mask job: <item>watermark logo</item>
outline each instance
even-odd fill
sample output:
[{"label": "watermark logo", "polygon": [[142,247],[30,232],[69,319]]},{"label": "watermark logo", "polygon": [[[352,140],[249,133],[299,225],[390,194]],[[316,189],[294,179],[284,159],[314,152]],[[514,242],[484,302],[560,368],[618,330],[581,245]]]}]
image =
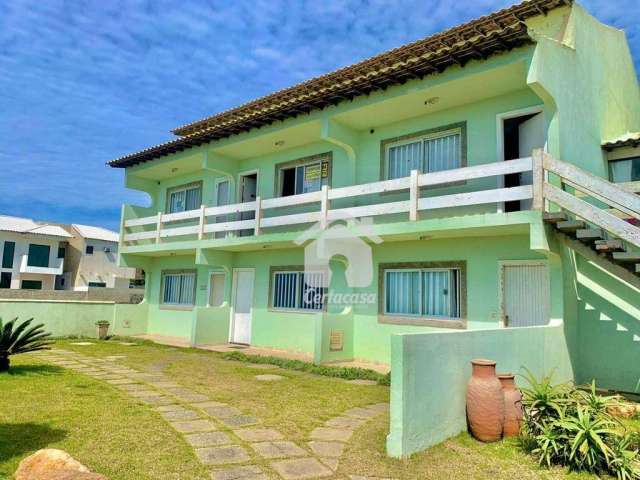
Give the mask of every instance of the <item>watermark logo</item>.
[{"label": "watermark logo", "polygon": [[345,279],[348,288],[364,288],[371,285],[374,277],[374,268],[372,244],[382,244],[382,239],[373,233],[373,221],[369,218],[359,220],[345,215],[341,220],[335,221],[323,229],[320,224],[315,224],[296,239],[295,244],[304,246],[304,267],[306,277],[313,279],[315,288],[307,290],[308,295],[315,295],[309,301],[318,301],[317,295],[321,295],[324,301],[333,304],[375,303],[376,295],[371,293],[329,292],[332,276],[332,272],[329,266],[333,257],[346,259]]}]

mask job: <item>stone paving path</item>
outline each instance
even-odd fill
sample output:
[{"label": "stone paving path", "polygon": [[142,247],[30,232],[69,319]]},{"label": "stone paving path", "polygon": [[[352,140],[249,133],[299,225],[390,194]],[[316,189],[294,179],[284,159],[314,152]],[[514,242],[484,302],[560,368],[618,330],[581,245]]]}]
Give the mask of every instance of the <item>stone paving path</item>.
[{"label": "stone paving path", "polygon": [[[350,439],[355,429],[388,409],[388,404],[384,403],[351,409],[339,416],[326,421],[324,425],[313,430],[304,448],[287,439],[277,430],[260,426],[260,420],[230,405],[212,400],[208,397],[177,384],[163,374],[161,369],[154,369],[150,372],[142,372],[116,363],[127,356],[113,355],[102,358],[85,355],[72,351],[57,348],[33,353],[38,358],[104,381],[134,398],[151,406],[191,445],[199,462],[210,468],[212,480],[265,480],[271,478],[281,478],[285,480],[317,479],[335,475],[345,445]],[[360,480],[374,480],[364,477],[348,476]],[[254,463],[261,458],[260,466]],[[266,462],[269,469],[263,467]]]}]

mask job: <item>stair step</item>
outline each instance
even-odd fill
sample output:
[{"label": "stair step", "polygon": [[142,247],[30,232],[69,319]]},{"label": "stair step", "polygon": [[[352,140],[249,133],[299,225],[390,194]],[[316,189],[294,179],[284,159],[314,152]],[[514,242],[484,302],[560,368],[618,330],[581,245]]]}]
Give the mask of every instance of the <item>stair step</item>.
[{"label": "stair step", "polygon": [[544,221],[548,223],[556,224],[559,222],[568,220],[567,219],[567,215],[563,212],[546,212],[543,217]]},{"label": "stair step", "polygon": [[623,245],[621,240],[614,239],[612,240],[595,240],[595,247],[597,251],[603,253],[619,251],[623,250]]},{"label": "stair step", "polygon": [[576,220],[569,220],[567,221],[562,221],[556,224],[557,229],[563,232],[574,232],[580,229],[584,229],[586,224],[582,221]]},{"label": "stair step", "polygon": [[640,253],[636,252],[614,252],[613,255],[613,260],[617,262],[640,262]]},{"label": "stair step", "polygon": [[591,229],[580,229],[576,231],[576,238],[582,241],[589,242],[604,239],[604,233],[602,229],[593,228]]}]

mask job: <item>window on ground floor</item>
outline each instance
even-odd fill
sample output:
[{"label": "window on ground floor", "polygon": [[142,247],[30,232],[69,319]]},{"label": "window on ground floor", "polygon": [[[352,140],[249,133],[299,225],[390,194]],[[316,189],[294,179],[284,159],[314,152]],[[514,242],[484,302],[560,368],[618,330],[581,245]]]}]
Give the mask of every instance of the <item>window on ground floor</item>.
[{"label": "window on ground floor", "polygon": [[24,289],[42,290],[42,281],[38,280],[22,280],[21,284],[21,288]]},{"label": "window on ground floor", "polygon": [[400,264],[381,266],[382,285],[381,298],[381,309],[384,316],[422,319],[447,320],[459,320],[464,317],[465,271],[464,263],[445,262],[447,263],[432,263]]},{"label": "window on ground floor", "polygon": [[272,271],[271,286],[271,306],[275,309],[310,312],[322,310],[324,306],[325,280],[325,272],[318,271],[312,272],[306,272],[300,269],[295,269],[274,270]]},{"label": "window on ground floor", "polygon": [[0,289],[7,289],[11,288],[11,284],[12,274],[11,272],[1,272],[0,275]]},{"label": "window on ground floor", "polygon": [[95,282],[88,282],[88,287],[105,288],[106,288],[107,285],[106,282],[97,282],[93,281]]},{"label": "window on ground floor", "polygon": [[195,271],[188,270],[186,271],[171,271],[163,272],[162,277],[161,303],[165,305],[182,306],[193,306],[195,302],[196,280],[196,275]]}]

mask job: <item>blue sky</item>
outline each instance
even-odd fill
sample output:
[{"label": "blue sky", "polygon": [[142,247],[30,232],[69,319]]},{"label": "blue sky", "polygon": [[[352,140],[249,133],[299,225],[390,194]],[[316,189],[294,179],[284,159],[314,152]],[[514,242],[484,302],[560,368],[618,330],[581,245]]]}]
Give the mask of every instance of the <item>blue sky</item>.
[{"label": "blue sky", "polygon": [[[0,4],[0,213],[65,222],[96,224],[117,230],[120,203],[145,203],[144,197],[123,187],[123,171],[105,167],[105,161],[170,139],[170,129],[394,47],[412,41],[513,3],[505,0],[477,0],[470,2],[416,0],[304,1],[262,0],[254,1],[110,1],[12,0]],[[604,22],[626,30],[638,70],[640,63],[640,11],[636,0],[586,0],[581,3]]]}]

